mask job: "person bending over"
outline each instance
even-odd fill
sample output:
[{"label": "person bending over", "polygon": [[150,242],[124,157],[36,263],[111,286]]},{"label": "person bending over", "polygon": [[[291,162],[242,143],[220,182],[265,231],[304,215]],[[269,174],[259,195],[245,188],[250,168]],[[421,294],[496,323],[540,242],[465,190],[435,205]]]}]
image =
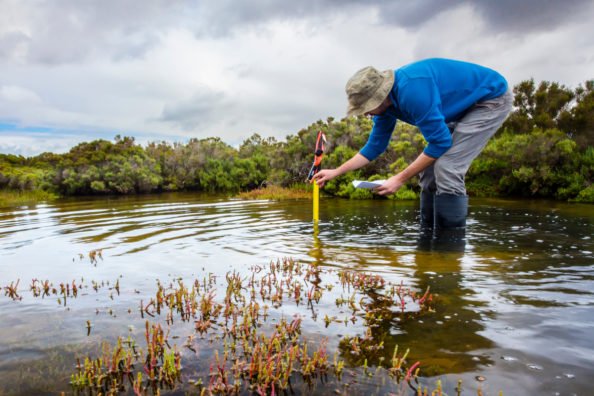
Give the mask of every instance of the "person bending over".
[{"label": "person bending over", "polygon": [[454,60],[434,58],[418,61],[394,70],[379,71],[370,66],[357,71],[346,84],[348,100],[347,117],[360,115],[373,116],[373,127],[367,143],[357,154],[337,168],[321,170],[313,178],[321,188],[328,181],[345,173],[362,167],[375,159],[386,150],[398,120],[417,126],[427,142],[424,151],[401,172],[391,177],[374,191],[380,195],[393,194],[412,177],[419,174],[421,191],[421,224],[423,228],[436,229],[465,228],[468,203],[464,179],[470,165],[504,121],[512,109],[513,96],[504,77],[492,69],[471,63]]}]

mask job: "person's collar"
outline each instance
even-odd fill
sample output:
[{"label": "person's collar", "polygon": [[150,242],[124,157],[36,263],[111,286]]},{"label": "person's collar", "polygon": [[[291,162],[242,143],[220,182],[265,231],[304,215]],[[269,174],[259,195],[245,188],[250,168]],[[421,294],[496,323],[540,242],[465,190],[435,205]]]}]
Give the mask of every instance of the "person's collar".
[{"label": "person's collar", "polygon": [[390,91],[389,95],[388,95],[394,108],[398,108],[398,104],[396,92],[396,85],[393,86],[395,87],[391,90]]}]

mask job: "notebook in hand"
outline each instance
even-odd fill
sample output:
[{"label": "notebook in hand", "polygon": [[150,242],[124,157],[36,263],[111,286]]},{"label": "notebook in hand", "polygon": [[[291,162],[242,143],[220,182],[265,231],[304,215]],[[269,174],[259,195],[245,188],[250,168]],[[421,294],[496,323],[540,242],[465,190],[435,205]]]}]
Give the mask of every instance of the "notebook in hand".
[{"label": "notebook in hand", "polygon": [[354,180],[352,183],[355,188],[374,189],[382,185],[385,181],[385,180],[365,181],[358,180]]}]

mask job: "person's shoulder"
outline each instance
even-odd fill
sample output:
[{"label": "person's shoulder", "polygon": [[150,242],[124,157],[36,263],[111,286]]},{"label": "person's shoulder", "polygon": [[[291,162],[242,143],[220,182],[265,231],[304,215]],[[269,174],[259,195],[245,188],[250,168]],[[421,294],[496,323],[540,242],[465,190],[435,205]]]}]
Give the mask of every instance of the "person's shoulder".
[{"label": "person's shoulder", "polygon": [[411,67],[407,66],[404,68],[398,69],[396,73],[396,83],[399,93],[411,86],[414,86],[419,83],[423,83],[428,80],[432,80],[431,73],[427,70],[422,68],[416,67]]},{"label": "person's shoulder", "polygon": [[397,76],[401,77],[403,83],[413,79],[423,78],[427,78],[432,76],[432,69],[435,65],[440,63],[446,59],[440,58],[427,58],[410,63],[403,66],[396,70]]},{"label": "person's shoulder", "polygon": [[423,65],[429,68],[433,68],[434,70],[441,71],[451,72],[457,70],[482,69],[487,70],[488,68],[482,65],[468,61],[464,60],[453,59],[443,58],[430,58],[417,62],[419,65]]},{"label": "person's shoulder", "polygon": [[479,66],[465,61],[445,58],[432,57],[434,58],[427,58],[416,61],[403,66],[400,69],[408,72],[422,70],[426,70],[431,68],[438,67],[458,65],[468,65]]},{"label": "person's shoulder", "polygon": [[400,68],[395,72],[404,85],[414,79],[428,79],[439,80],[439,76],[446,76],[454,74],[460,74],[492,71],[492,70],[477,64],[460,60],[441,58],[426,58],[408,64]]}]

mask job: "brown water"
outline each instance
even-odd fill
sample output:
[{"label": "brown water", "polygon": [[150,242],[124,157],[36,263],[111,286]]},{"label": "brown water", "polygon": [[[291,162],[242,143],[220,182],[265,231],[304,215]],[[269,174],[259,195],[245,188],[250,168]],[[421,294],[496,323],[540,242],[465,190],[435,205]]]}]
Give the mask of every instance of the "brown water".
[{"label": "brown water", "polygon": [[[101,341],[143,331],[144,321],[137,312],[139,300],[154,295],[156,280],[193,279],[212,273],[223,277],[229,270],[243,273],[252,265],[266,265],[270,260],[290,256],[301,262],[317,263],[324,268],[343,268],[374,273],[422,291],[429,285],[436,296],[435,313],[401,323],[389,317],[379,328],[390,346],[385,353],[390,356],[395,344],[411,349],[412,359],[421,361],[422,382],[431,385],[439,378],[451,395],[458,379],[463,379],[465,394],[475,394],[479,385],[486,394],[527,395],[593,395],[594,369],[594,205],[523,201],[471,199],[466,242],[445,244],[421,240],[418,231],[418,206],[416,202],[322,200],[320,228],[313,233],[310,202],[246,201],[182,194],[110,199],[79,199],[0,210],[0,288],[20,279],[19,291],[23,299],[15,302],[0,292],[0,394],[55,394],[59,391],[71,392],[68,383],[76,358],[97,348]],[[104,282],[105,286],[95,293],[90,287],[64,307],[53,298],[34,298],[28,290],[32,278],[58,283],[78,280]],[[329,348],[336,348],[340,337],[361,330],[354,326],[325,326],[319,317],[304,328],[311,337],[329,337]],[[350,394],[388,391],[369,380],[351,388]],[[276,315],[311,314],[292,307],[280,307]],[[102,257],[93,265],[87,255],[93,249],[103,249]],[[193,328],[180,324],[172,332],[184,338]],[[328,305],[318,307],[321,313],[339,314],[339,308]],[[109,289],[118,278],[122,287],[120,295]],[[86,319],[94,322],[91,334],[87,336]],[[346,351],[341,351],[347,363],[356,364]],[[317,393],[327,393],[327,388],[319,387]]]}]

